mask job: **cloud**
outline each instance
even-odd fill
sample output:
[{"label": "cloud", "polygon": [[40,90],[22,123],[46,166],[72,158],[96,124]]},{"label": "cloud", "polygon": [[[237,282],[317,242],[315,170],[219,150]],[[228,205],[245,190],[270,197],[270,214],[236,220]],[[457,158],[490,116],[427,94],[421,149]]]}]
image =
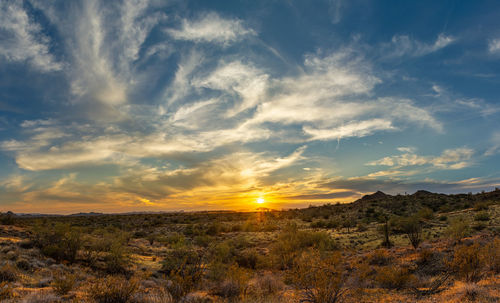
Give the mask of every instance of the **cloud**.
[{"label": "cloud", "polygon": [[236,99],[242,99],[239,103],[236,101],[234,107],[228,111],[228,116],[233,116],[247,109],[254,107],[264,100],[266,90],[268,87],[269,76],[258,69],[250,65],[246,65],[239,61],[235,61],[227,64],[224,63],[214,71],[206,77],[201,79],[193,79],[192,84],[196,87],[202,87],[225,92],[227,95]]},{"label": "cloud", "polygon": [[8,62],[25,62],[42,72],[52,72],[62,70],[63,64],[57,61],[50,52],[51,43],[50,38],[43,34],[41,26],[32,19],[26,12],[22,5],[22,1],[2,1],[0,4],[0,56],[4,57]]},{"label": "cloud", "polygon": [[416,149],[415,147],[398,147],[397,150],[401,152],[410,153],[415,153]]},{"label": "cloud", "polygon": [[429,44],[415,40],[406,35],[394,35],[390,43],[387,43],[382,46],[383,56],[386,57],[404,57],[402,56],[417,57],[424,56],[442,49],[446,47],[456,41],[456,38],[444,34],[440,34],[435,41],[431,44]]},{"label": "cloud", "polygon": [[149,1],[143,0],[125,0],[118,6],[116,2],[89,0],[69,6],[55,6],[43,1],[34,1],[33,5],[50,21],[52,27],[57,28],[60,46],[59,50],[65,53],[65,71],[70,93],[67,99],[69,104],[78,108],[75,115],[80,116],[85,115],[87,119],[104,122],[124,120],[127,116],[130,93],[149,81],[148,70],[138,70],[137,66],[148,56],[161,51],[159,44],[144,44],[150,32],[166,18],[164,14],[156,11],[158,7],[153,7]]},{"label": "cloud", "polygon": [[377,131],[386,130],[390,130],[395,129],[392,125],[391,121],[387,121],[382,119],[375,119],[359,122],[351,122],[345,125],[340,126],[333,129],[314,129],[307,127],[303,129],[305,133],[311,136],[310,140],[328,140],[344,138],[351,137],[362,137],[370,135]]},{"label": "cloud", "polygon": [[257,35],[254,30],[246,28],[241,20],[237,19],[227,19],[221,18],[218,14],[211,12],[213,13],[208,13],[196,20],[189,20],[183,19],[182,24],[180,29],[169,29],[165,31],[174,38],[178,40],[187,40],[197,42],[209,42],[218,43],[226,46],[233,42],[240,41],[243,37]]},{"label": "cloud", "polygon": [[359,196],[359,192],[349,191],[342,191],[338,192],[327,193],[317,194],[297,195],[293,196],[285,197],[286,199],[295,200],[326,200],[342,198],[356,197]]},{"label": "cloud", "polygon": [[485,156],[491,156],[500,153],[500,132],[494,132],[492,136],[490,142],[491,142],[491,146],[489,147],[485,153]]},{"label": "cloud", "polygon": [[493,54],[499,53],[500,51],[500,39],[493,39],[488,42],[488,51]]},{"label": "cloud", "polygon": [[329,13],[331,17],[331,22],[334,24],[338,24],[342,19],[342,10],[343,4],[344,6],[343,0],[330,0],[329,3],[330,7],[329,8]]},{"label": "cloud", "polygon": [[474,150],[464,147],[460,148],[452,149],[446,149],[438,156],[421,156],[413,153],[415,151],[409,151],[401,155],[390,156],[374,161],[369,162],[365,165],[374,166],[388,166],[396,168],[401,168],[411,166],[415,166],[430,165],[438,169],[461,169],[469,166],[472,164],[469,160],[473,157]]},{"label": "cloud", "polygon": [[363,136],[377,130],[390,130],[398,128],[394,123],[405,124],[409,122],[431,127],[438,131],[442,131],[442,125],[426,110],[415,106],[411,100],[387,97],[374,99],[370,97],[375,86],[382,82],[375,75],[369,64],[348,50],[344,50],[325,56],[307,55],[304,62],[305,72],[297,77],[289,77],[271,82],[273,93],[263,102],[258,105],[256,113],[247,123],[259,124],[268,122],[285,124],[303,124],[305,132],[323,140],[327,138],[334,139],[345,130],[347,135]]}]

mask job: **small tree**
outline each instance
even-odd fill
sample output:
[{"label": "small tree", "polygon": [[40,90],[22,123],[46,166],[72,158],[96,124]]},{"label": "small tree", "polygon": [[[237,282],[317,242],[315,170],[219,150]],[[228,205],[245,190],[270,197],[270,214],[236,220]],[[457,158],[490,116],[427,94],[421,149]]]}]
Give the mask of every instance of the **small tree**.
[{"label": "small tree", "polygon": [[414,249],[418,248],[418,247],[422,240],[422,226],[420,220],[418,216],[411,216],[413,217],[406,218],[401,221],[401,227],[402,231],[406,234],[410,242]]}]

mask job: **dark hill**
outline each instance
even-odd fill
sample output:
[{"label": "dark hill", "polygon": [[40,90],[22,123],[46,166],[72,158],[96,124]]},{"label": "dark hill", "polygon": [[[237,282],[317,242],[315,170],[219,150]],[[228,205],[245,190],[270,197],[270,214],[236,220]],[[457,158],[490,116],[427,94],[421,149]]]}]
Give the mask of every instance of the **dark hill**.
[{"label": "dark hill", "polygon": [[420,190],[410,195],[391,195],[378,191],[372,194],[366,195],[359,199],[351,203],[341,204],[328,204],[321,206],[312,206],[305,209],[299,210],[306,220],[317,218],[330,219],[335,217],[340,220],[346,220],[350,218],[363,218],[368,221],[376,221],[382,215],[389,215],[406,216],[414,214],[423,208],[429,208],[435,213],[441,213],[460,210],[470,208],[475,206],[479,203],[500,203],[500,188],[493,191],[474,194],[450,194],[434,193],[424,190]]}]

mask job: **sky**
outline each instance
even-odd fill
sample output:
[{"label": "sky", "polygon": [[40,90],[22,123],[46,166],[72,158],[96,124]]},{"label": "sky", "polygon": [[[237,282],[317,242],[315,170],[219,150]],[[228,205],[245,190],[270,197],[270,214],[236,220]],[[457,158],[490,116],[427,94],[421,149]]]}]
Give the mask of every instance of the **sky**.
[{"label": "sky", "polygon": [[362,0],[266,1],[161,1],[157,0],[87,1],[1,0],[0,5],[0,210],[27,213],[123,212],[136,211],[249,210],[262,206],[279,209],[351,201],[378,190],[391,194],[410,194],[420,189],[444,193],[477,192],[500,187],[500,3],[496,1],[366,1]]}]

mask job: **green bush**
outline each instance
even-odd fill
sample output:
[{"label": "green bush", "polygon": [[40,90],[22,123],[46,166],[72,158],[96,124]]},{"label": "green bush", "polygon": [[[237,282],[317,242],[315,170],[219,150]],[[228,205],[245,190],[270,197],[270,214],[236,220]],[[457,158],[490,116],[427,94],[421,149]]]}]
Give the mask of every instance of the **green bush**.
[{"label": "green bush", "polygon": [[273,245],[271,250],[278,268],[283,269],[291,268],[294,258],[304,250],[308,248],[315,248],[321,251],[331,251],[337,249],[338,245],[336,242],[327,232],[321,231],[316,232],[312,231],[299,230],[296,225],[289,225],[278,235],[278,239]]},{"label": "green bush", "polygon": [[40,248],[41,252],[45,255],[53,258],[59,261],[65,260],[70,262],[74,262],[76,258],[78,250],[82,247],[83,243],[80,229],[66,224],[58,223],[53,226],[47,225],[44,226],[40,225],[35,226],[33,232],[33,240],[36,246]]},{"label": "green bush", "polygon": [[456,242],[460,242],[463,238],[469,235],[470,231],[469,223],[465,217],[457,217],[452,219],[450,223],[445,232],[450,238]]},{"label": "green bush", "polygon": [[433,210],[427,207],[423,207],[425,208],[422,208],[418,211],[417,216],[424,219],[428,220],[433,219],[434,215],[434,214]]}]

